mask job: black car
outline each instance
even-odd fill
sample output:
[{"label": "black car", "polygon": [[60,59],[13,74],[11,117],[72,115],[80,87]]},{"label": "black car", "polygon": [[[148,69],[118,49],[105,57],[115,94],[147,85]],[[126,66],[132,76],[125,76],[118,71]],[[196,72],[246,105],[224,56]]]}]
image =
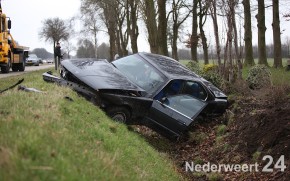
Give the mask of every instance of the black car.
[{"label": "black car", "polygon": [[188,69],[174,59],[164,56],[148,53],[137,53],[116,60],[110,63],[106,60],[86,59],[72,59],[62,61],[61,78],[59,78],[47,73],[43,74],[44,80],[48,81],[57,82],[63,85],[68,85],[100,106],[109,116],[118,121],[128,123],[132,120],[144,123],[152,128],[161,132],[177,137],[187,131],[190,126],[194,123],[196,118],[201,115],[217,115],[223,113],[227,107],[227,96],[220,90],[211,83],[201,77]]}]

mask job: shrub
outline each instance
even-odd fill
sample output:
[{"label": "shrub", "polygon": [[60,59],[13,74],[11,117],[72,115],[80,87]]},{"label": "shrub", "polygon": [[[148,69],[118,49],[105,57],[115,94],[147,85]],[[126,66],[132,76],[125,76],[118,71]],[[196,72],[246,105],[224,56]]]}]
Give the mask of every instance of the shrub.
[{"label": "shrub", "polygon": [[216,71],[218,68],[218,66],[214,64],[206,64],[205,66],[204,64],[203,71],[206,73],[210,71]]},{"label": "shrub", "polygon": [[205,73],[204,73],[200,76],[202,76],[207,80],[209,81],[216,86],[220,88],[220,86],[221,88],[224,82],[223,78],[217,73],[215,72],[210,71]]},{"label": "shrub", "polygon": [[197,74],[199,74],[199,76],[202,72],[202,70],[198,62],[193,61],[189,61],[186,65],[186,67]]},{"label": "shrub", "polygon": [[250,69],[246,80],[248,84],[251,89],[259,89],[264,87],[268,87],[272,85],[271,76],[271,71],[264,65],[256,65],[251,68]]},{"label": "shrub", "polygon": [[218,66],[213,64],[208,64],[201,68],[198,62],[191,61],[185,66],[188,68],[192,71],[201,76],[212,83],[213,84],[218,87],[220,87],[222,86],[224,82],[222,77],[217,73]]}]

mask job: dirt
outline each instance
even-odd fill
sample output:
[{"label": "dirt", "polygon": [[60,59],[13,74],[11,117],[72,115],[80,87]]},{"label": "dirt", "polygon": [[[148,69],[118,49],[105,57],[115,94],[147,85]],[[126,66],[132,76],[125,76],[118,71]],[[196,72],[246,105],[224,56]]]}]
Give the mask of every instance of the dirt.
[{"label": "dirt", "polygon": [[[261,90],[253,92],[247,96],[244,95],[234,96],[230,99],[231,105],[225,114],[222,117],[205,119],[202,123],[198,124],[190,131],[189,138],[177,142],[173,142],[159,135],[155,132],[144,126],[138,126],[134,129],[144,136],[150,144],[151,144],[159,151],[168,155],[175,164],[178,171],[183,175],[186,180],[289,180],[290,176],[289,162],[290,154],[290,103],[289,92],[281,91],[280,90]],[[204,165],[209,162],[212,164],[255,164],[257,161],[258,167],[258,171],[238,172],[233,171],[229,172],[185,172],[185,166],[186,162]],[[265,159],[264,155],[269,155],[273,158],[273,162],[269,168],[273,168],[273,172],[263,172],[262,170],[269,161],[269,159]],[[284,172],[274,166],[283,154],[286,167]]]}]

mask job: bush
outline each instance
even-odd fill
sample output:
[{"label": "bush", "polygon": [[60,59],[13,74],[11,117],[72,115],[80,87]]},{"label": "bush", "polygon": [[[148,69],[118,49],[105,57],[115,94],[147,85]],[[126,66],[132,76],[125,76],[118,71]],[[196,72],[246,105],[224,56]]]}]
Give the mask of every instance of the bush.
[{"label": "bush", "polygon": [[260,88],[272,86],[271,75],[271,71],[264,65],[256,65],[251,68],[250,69],[246,80],[248,84],[251,89],[260,89]]},{"label": "bush", "polygon": [[206,73],[210,71],[217,71],[218,70],[218,66],[214,64],[206,64],[205,66],[204,64],[203,71]]},{"label": "bush", "polygon": [[202,70],[198,62],[193,61],[189,61],[186,65],[186,67],[197,74],[200,74],[198,75],[202,74],[203,71]]},{"label": "bush", "polygon": [[218,73],[209,71],[209,72],[204,73],[200,76],[202,76],[207,80],[209,81],[216,86],[220,88],[224,84],[224,80],[223,79]]},{"label": "bush", "polygon": [[212,83],[213,84],[218,87],[220,87],[222,86],[224,82],[222,77],[217,73],[218,67],[218,66],[213,64],[209,64],[205,65],[202,69],[200,66],[198,63],[198,62],[191,61],[185,66],[188,68],[192,71],[201,76]]}]

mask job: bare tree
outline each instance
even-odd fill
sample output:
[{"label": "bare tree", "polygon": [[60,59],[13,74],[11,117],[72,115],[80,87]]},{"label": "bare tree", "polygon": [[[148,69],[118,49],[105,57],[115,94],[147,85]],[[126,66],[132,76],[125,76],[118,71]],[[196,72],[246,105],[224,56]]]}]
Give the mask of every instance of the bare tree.
[{"label": "bare tree", "polygon": [[[92,4],[87,1],[82,1],[80,9],[81,13],[81,21],[82,21],[84,26],[82,27],[85,28],[81,31],[82,35],[83,33],[87,35],[87,34],[92,36],[95,49],[97,49],[98,44],[97,35],[100,30],[101,26],[99,20],[100,22],[100,18],[99,16],[101,12],[100,13],[100,8],[96,4]],[[98,57],[97,55],[97,51],[95,51],[96,53],[96,57]]]},{"label": "bare tree", "polygon": [[124,56],[128,55],[128,51],[127,49],[129,38],[128,25],[125,24],[129,21],[126,21],[126,20],[128,12],[127,6],[125,1],[119,0],[121,1],[116,1],[118,2],[118,6],[116,10],[117,29],[116,30],[116,38],[117,52],[121,57]]},{"label": "bare tree", "polygon": [[137,23],[138,19],[138,6],[140,2],[140,0],[127,0],[127,18],[128,34],[130,35],[131,45],[131,46],[133,53],[137,53],[138,52],[138,48],[137,41],[139,34],[139,28]]},{"label": "bare tree", "polygon": [[158,36],[159,42],[158,41],[159,49],[159,53],[163,55],[168,56],[167,36],[167,22],[168,22],[166,14],[166,0],[157,0],[158,12],[158,29],[157,27],[158,32]]},{"label": "bare tree", "polygon": [[93,44],[90,40],[86,39],[83,39],[78,41],[78,45],[79,45],[77,49],[77,57],[80,58],[95,58],[96,52],[95,54],[96,49],[95,49]]},{"label": "bare tree", "polygon": [[280,26],[279,9],[279,0],[273,0],[273,24],[272,22],[273,31],[274,55],[274,63],[273,67],[276,68],[283,67],[282,62],[282,57],[281,52],[282,54],[281,47],[281,37]]},{"label": "bare tree", "polygon": [[158,37],[157,29],[156,16],[156,12],[154,0],[142,0],[143,19],[144,19],[148,33],[148,40],[150,47],[150,51],[153,53],[158,53],[158,42],[159,44]]},{"label": "bare tree", "polygon": [[266,29],[265,24],[265,5],[264,0],[257,0],[258,2],[258,14],[256,15],[258,31],[258,48],[259,58],[258,62],[259,64],[263,64],[268,66],[267,57],[266,48],[265,33]]},{"label": "bare tree", "polygon": [[192,33],[190,37],[190,41],[191,53],[192,60],[197,62],[198,61],[197,52],[199,37],[197,32],[198,28],[198,22],[197,18],[198,18],[197,12],[198,4],[198,0],[193,0],[192,15]]},{"label": "bare tree", "polygon": [[207,39],[205,35],[204,30],[203,28],[205,23],[207,19],[207,17],[209,6],[209,1],[203,0],[198,0],[199,7],[199,11],[198,15],[199,19],[199,27],[200,35],[202,42],[203,51],[204,55],[204,63],[207,64],[209,63],[208,54],[208,48]]},{"label": "bare tree", "polygon": [[238,79],[242,79],[242,70],[241,72],[242,66],[241,59],[239,51],[238,38],[237,26],[236,19],[236,10],[238,3],[239,0],[234,0],[236,1],[230,1],[230,10],[232,21],[233,30],[234,42],[235,52],[237,67],[237,77]]},{"label": "bare tree", "polygon": [[65,54],[67,55],[65,55],[69,60],[71,57],[70,52],[71,54],[71,52],[76,50],[76,47],[74,46],[73,45],[69,40],[66,40],[63,45],[63,49]]},{"label": "bare tree", "polygon": [[189,6],[190,5],[186,4],[186,0],[173,0],[172,3],[172,8],[170,14],[172,14],[173,25],[172,28],[172,45],[171,43],[172,49],[172,57],[177,60],[179,59],[178,57],[177,42],[179,35],[179,30],[181,26],[184,22],[189,16],[191,14],[191,10],[189,10]]},{"label": "bare tree", "polygon": [[252,33],[251,16],[251,9],[250,0],[243,0],[244,12],[244,33],[245,51],[245,60],[244,65],[249,66],[251,66],[255,64],[253,56],[252,38]]},{"label": "bare tree", "polygon": [[210,9],[211,15],[213,22],[214,32],[216,47],[217,60],[218,59],[219,72],[221,72],[221,49],[219,37],[219,31],[217,17],[217,1],[215,0],[211,0],[210,3]]},{"label": "bare tree", "polygon": [[[46,41],[52,42],[53,44],[53,50],[55,50],[56,43],[62,40],[64,40],[64,41],[68,39],[70,35],[69,32],[69,26],[67,26],[66,22],[63,20],[57,17],[55,18],[49,19],[45,19],[43,22],[43,26],[39,34],[40,39],[44,39]],[[55,69],[57,69],[56,57],[54,55],[55,59]]]}]

